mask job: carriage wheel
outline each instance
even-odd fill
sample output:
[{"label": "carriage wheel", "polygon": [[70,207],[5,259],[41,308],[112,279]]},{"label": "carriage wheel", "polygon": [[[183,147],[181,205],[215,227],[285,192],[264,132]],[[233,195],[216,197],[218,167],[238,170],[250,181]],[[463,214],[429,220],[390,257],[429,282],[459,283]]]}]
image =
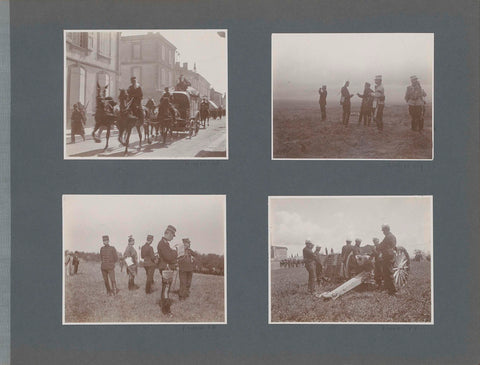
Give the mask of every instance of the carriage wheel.
[{"label": "carriage wheel", "polygon": [[410,258],[408,253],[405,248],[401,247],[397,247],[393,269],[394,284],[397,290],[398,290],[407,284],[409,274],[410,266]]},{"label": "carriage wheel", "polygon": [[345,277],[347,280],[353,277],[357,274],[357,264],[355,256],[353,252],[353,250],[347,257],[346,263],[345,266]]}]

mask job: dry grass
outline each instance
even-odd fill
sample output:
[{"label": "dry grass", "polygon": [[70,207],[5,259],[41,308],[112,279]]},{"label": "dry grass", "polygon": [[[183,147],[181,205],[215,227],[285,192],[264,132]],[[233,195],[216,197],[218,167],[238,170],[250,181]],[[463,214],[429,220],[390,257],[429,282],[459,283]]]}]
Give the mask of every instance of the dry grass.
[{"label": "dry grass", "polygon": [[275,158],[335,158],[368,159],[432,159],[432,132],[431,107],[427,107],[423,133],[415,132],[410,129],[410,119],[407,105],[386,105],[384,112],[384,132],[379,132],[373,122],[369,128],[358,124],[359,105],[352,105],[352,113],[348,127],[342,125],[342,109],[340,105],[327,105],[327,120],[322,122],[318,104],[297,102],[274,103],[273,116],[273,153]]},{"label": "dry grass", "polygon": [[[156,323],[183,322],[225,322],[224,277],[194,273],[190,297],[185,301],[179,302],[177,293],[171,292],[169,297],[174,300],[171,307],[173,318],[162,314],[158,302],[161,291],[161,278],[157,269],[155,273],[154,293],[146,296],[145,289],[146,274],[144,268],[140,268],[135,281],[141,288],[134,291],[128,291],[128,280],[125,270],[121,273],[117,264],[116,271],[117,287],[121,290],[116,297],[107,297],[99,263],[86,262],[82,261],[79,267],[79,273],[75,276],[65,278],[65,323],[71,323],[92,322],[96,323],[109,322],[152,322]],[[176,286],[178,290],[179,282],[177,278]]]},{"label": "dry grass", "polygon": [[[422,262],[411,262],[411,270],[407,285],[398,292],[396,296],[389,296],[385,291],[379,292],[369,285],[365,284],[345,294],[334,301],[320,299],[308,294],[307,287],[308,274],[305,268],[285,268],[272,270],[271,281],[271,322],[409,322],[431,322],[431,285],[430,262],[424,261]],[[327,284],[317,287],[317,293],[332,290],[340,284]]]}]

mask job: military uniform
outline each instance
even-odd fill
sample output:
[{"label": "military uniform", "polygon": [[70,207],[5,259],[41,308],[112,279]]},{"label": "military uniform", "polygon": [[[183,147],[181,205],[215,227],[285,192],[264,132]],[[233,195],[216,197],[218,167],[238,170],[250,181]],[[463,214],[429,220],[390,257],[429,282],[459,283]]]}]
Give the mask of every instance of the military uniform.
[{"label": "military uniform", "polygon": [[[141,256],[144,261],[144,268],[146,272],[146,289],[145,287],[146,294],[150,294],[152,291],[151,287],[153,283],[153,279],[156,265],[155,260],[155,256],[154,251],[149,241],[142,246],[141,251]],[[150,236],[153,241],[153,236],[148,235],[147,242]]]},{"label": "military uniform", "polygon": [[319,95],[320,95],[319,99],[319,103],[321,111],[321,115],[322,121],[326,120],[326,106],[327,90],[322,87],[323,88],[319,89]]},{"label": "military uniform", "polygon": [[127,90],[127,94],[131,101],[130,108],[132,114],[142,121],[144,119],[142,103],[143,93],[141,86],[137,83],[133,84],[135,85],[130,85],[128,89]]},{"label": "military uniform", "polygon": [[349,91],[347,86],[346,85],[342,87],[341,92],[342,102],[341,102],[343,109],[343,113],[342,122],[344,125],[348,125],[351,111],[351,100],[350,100],[352,96]]},{"label": "military uniform", "polygon": [[[180,283],[179,296],[180,300],[186,299],[190,293],[190,289],[192,281],[194,266],[194,259],[192,258],[196,256],[196,253],[189,248],[185,248],[185,252],[184,255],[178,258],[179,272]],[[190,243],[190,241],[187,242]]]},{"label": "military uniform", "polygon": [[137,252],[133,246],[133,238],[132,241],[130,239],[128,245],[125,251],[123,256],[124,258],[131,257],[133,263],[130,265],[128,265],[126,271],[129,279],[128,284],[128,289],[130,290],[139,289],[138,285],[135,284],[134,280],[137,273],[138,257]]},{"label": "military uniform", "polygon": [[393,268],[395,260],[395,253],[394,249],[396,248],[396,238],[391,232],[387,232],[383,241],[379,245],[379,250],[382,256],[382,270],[385,288],[387,289],[390,294],[394,293],[396,290],[394,282],[393,273]]},{"label": "military uniform", "polygon": [[427,95],[423,89],[422,89],[415,76],[412,76],[411,79],[414,84],[407,87],[405,97],[405,101],[407,102],[409,109],[409,113],[411,117],[411,129],[414,131],[419,131],[423,130],[423,118],[425,103],[423,98]]},{"label": "military uniform", "polygon": [[320,250],[316,250],[314,254],[315,256],[315,261],[316,275],[316,279],[317,283],[320,283],[323,271],[323,269],[321,261],[321,255]]},{"label": "military uniform", "polygon": [[384,88],[382,84],[382,77],[381,75],[377,75],[375,79],[375,80],[380,81],[380,83],[375,85],[374,98],[374,102],[376,113],[374,116],[374,119],[376,123],[378,130],[383,130],[383,114],[385,103],[385,93]]},{"label": "military uniform", "polygon": [[308,275],[308,289],[310,293],[314,293],[315,291],[315,278],[316,280],[315,273],[316,270],[315,265],[315,256],[311,248],[307,246],[303,248],[303,255],[306,271],[307,269]]},{"label": "military uniform", "polygon": [[[115,264],[118,260],[116,248],[108,244],[103,246],[100,250],[101,266],[101,270],[107,292],[107,294],[111,294],[115,295],[118,291],[116,286],[115,273]],[[109,278],[111,283],[111,287],[110,288]]]},{"label": "military uniform", "polygon": [[370,83],[366,83],[363,94],[357,94],[362,100],[358,124],[361,124],[363,118],[364,125],[370,125],[371,114],[373,102],[373,91],[370,87]]}]

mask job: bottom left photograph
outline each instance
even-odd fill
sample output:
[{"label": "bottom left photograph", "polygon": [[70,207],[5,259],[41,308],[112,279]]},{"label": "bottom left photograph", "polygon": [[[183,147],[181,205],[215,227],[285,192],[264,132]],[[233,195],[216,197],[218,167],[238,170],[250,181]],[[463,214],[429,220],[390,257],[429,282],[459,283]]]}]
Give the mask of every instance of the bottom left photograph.
[{"label": "bottom left photograph", "polygon": [[62,319],[64,325],[87,324],[226,324],[226,195],[63,195],[63,307]]}]

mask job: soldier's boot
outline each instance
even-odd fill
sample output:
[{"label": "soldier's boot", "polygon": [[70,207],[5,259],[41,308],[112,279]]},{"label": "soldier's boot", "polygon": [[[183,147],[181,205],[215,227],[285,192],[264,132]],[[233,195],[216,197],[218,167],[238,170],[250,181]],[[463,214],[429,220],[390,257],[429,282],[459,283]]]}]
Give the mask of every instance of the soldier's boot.
[{"label": "soldier's boot", "polygon": [[139,289],[139,286],[134,283],[134,278],[132,278],[132,290],[136,290]]}]

